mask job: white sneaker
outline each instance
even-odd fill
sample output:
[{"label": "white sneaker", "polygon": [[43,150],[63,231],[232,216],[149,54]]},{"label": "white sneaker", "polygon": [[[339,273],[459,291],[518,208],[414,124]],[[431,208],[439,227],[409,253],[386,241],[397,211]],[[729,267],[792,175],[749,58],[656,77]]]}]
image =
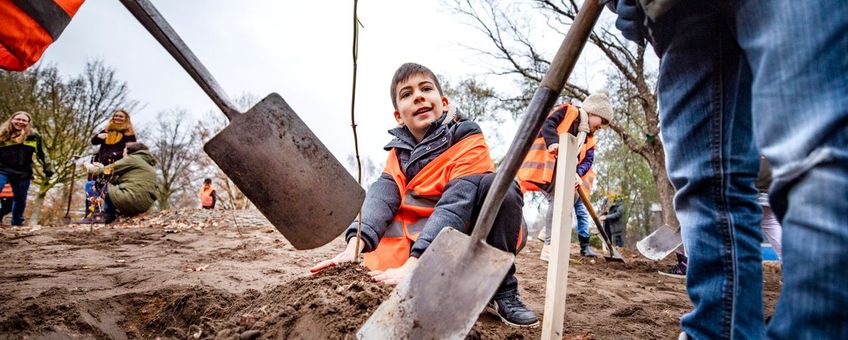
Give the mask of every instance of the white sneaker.
[{"label": "white sneaker", "polygon": [[550,245],[544,245],[542,249],[540,254],[540,258],[542,261],[549,262],[550,254]]}]

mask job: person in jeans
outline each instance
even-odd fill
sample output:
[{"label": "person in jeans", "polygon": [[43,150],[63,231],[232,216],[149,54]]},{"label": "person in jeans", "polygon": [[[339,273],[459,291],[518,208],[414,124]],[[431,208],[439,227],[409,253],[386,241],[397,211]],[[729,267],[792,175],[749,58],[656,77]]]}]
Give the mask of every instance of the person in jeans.
[{"label": "person in jeans", "polygon": [[[716,1],[704,0],[677,1],[617,0],[617,25],[627,39],[643,43],[647,38],[661,59],[658,83],[661,126],[669,178],[676,189],[675,206],[689,258],[686,286],[694,309],[682,317],[683,337],[756,339],[765,337],[787,339],[848,339],[848,197],[848,21],[848,1],[741,0]],[[754,184],[758,171],[758,154],[763,154],[773,165],[773,181],[769,191],[769,204],[783,225],[783,288],[767,330],[763,318],[760,220],[762,213]]]}]

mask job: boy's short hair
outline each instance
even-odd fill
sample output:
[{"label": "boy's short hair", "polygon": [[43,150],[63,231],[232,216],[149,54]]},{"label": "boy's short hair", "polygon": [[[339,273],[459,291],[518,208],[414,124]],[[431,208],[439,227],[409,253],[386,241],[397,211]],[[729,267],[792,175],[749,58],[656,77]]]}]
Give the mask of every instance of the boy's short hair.
[{"label": "boy's short hair", "polygon": [[212,182],[213,181],[209,178],[205,178],[203,182],[205,184],[211,184]]},{"label": "boy's short hair", "polygon": [[139,151],[144,150],[149,150],[149,149],[145,144],[136,142],[128,142],[125,147],[126,147],[127,154],[132,154]]},{"label": "boy's short hair", "polygon": [[437,77],[431,70],[424,66],[416,63],[405,63],[398,68],[393,76],[390,89],[390,93],[393,106],[396,111],[398,107],[396,99],[397,99],[396,87],[402,82],[407,80],[414,75],[423,74],[433,79],[433,81],[440,95],[444,95],[441,86]]}]

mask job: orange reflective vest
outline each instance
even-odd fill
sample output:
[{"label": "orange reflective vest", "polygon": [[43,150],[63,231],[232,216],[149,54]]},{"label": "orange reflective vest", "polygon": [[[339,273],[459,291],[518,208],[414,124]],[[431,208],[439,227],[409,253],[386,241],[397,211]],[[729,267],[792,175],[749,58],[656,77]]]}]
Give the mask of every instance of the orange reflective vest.
[{"label": "orange reflective vest", "polygon": [[205,187],[201,189],[200,195],[201,203],[203,207],[210,207],[212,206],[214,201],[213,198],[212,194],[214,190],[211,186],[207,188],[205,188]]},{"label": "orange reflective vest", "polygon": [[[537,186],[552,183],[556,162],[556,156],[548,152],[544,137],[538,137],[534,141],[517,174],[522,191],[540,191],[542,190]],[[551,112],[549,116],[559,109],[566,107],[566,112],[563,120],[557,127],[557,133],[560,135],[567,132],[573,123],[579,116],[579,110],[574,106],[568,104],[564,104]],[[594,170],[590,168],[581,178],[581,184],[587,191],[591,191],[591,187],[596,176]],[[590,134],[582,147],[578,156],[578,163],[584,159],[588,150],[596,145],[596,139]]]},{"label": "orange reflective vest", "polygon": [[494,165],[482,134],[475,134],[461,140],[430,162],[409,181],[400,166],[395,149],[390,151],[384,172],[392,176],[400,192],[401,203],[393,219],[382,236],[375,250],[364,255],[364,263],[370,270],[383,270],[399,267],[409,258],[411,246],[423,229],[436,204],[440,199],[448,182],[456,178],[473,174],[481,174],[494,171]]},{"label": "orange reflective vest", "polygon": [[14,196],[12,188],[10,184],[6,183],[0,192],[0,198],[13,198]]},{"label": "orange reflective vest", "polygon": [[82,4],[84,0],[0,0],[0,54],[0,68],[11,71],[22,71],[38,61],[48,46],[58,38]]}]

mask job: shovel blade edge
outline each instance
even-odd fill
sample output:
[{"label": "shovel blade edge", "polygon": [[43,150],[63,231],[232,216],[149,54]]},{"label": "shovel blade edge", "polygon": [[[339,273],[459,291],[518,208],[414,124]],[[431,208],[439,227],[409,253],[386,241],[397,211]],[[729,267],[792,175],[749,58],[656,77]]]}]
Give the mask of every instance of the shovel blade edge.
[{"label": "shovel blade edge", "polygon": [[660,261],[676,249],[682,244],[682,240],[679,228],[677,228],[667,225],[663,225],[655,230],[653,233],[636,243],[638,251],[644,256],[652,260]]},{"label": "shovel blade edge", "polygon": [[328,243],[340,235],[356,216],[365,196],[364,190],[278,94],[272,93],[246,112],[235,117],[226,128],[205,144],[204,150],[210,157],[258,209],[286,238],[297,249],[312,249]]},{"label": "shovel blade edge", "polygon": [[470,237],[452,228],[444,228],[421,257],[415,270],[402,281],[370,317],[357,333],[357,339],[464,339],[481,313],[496,291],[514,260],[514,255],[500,250],[483,243],[472,244]]}]

